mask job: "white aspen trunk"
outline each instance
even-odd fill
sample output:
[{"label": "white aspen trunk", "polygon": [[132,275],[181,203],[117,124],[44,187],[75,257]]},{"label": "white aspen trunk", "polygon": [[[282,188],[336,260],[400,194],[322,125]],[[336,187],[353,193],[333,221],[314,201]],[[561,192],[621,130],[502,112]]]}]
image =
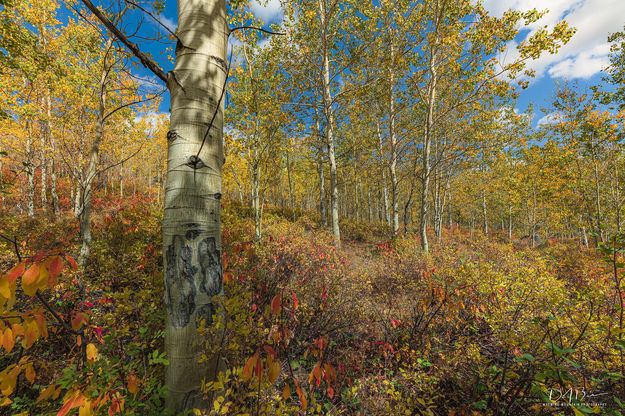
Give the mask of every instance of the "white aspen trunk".
[{"label": "white aspen trunk", "polygon": [[262,232],[261,225],[262,219],[260,203],[260,167],[256,161],[252,167],[252,203],[254,212],[255,226],[255,239],[260,240],[262,236]]},{"label": "white aspen trunk", "polygon": [[488,235],[489,231],[488,217],[487,214],[487,206],[486,195],[485,190],[482,190],[482,206],[483,226],[483,231],[485,235]]},{"label": "white aspen trunk", "polygon": [[291,164],[289,151],[288,147],[285,152],[286,161],[287,177],[289,192],[289,202],[290,206],[289,207],[292,212],[293,220],[295,220],[295,201],[294,188],[292,179],[291,168]]},{"label": "white aspen trunk", "polygon": [[324,226],[328,225],[327,217],[326,198],[324,170],[322,155],[320,150],[320,152],[317,163],[318,167],[319,189],[319,206],[321,221]]},{"label": "white aspen trunk", "polygon": [[324,111],[327,119],[326,128],[326,134],[328,149],[328,155],[330,167],[331,197],[331,220],[335,246],[340,248],[341,242],[341,238],[339,220],[339,198],[337,174],[337,166],[335,152],[334,132],[335,122],[334,113],[332,108],[333,100],[330,85],[330,68],[328,52],[328,44],[327,21],[325,0],[319,0],[322,49],[323,73],[323,85]]},{"label": "white aspen trunk", "polygon": [[[99,154],[100,146],[104,138],[104,121],[106,105],[106,83],[109,70],[105,56],[99,84],[98,101],[98,109],[96,121],[94,140],[91,147],[86,175],[84,182],[84,186],[82,202],[82,208],[80,214],[80,226],[81,248],[78,260],[79,265],[84,269],[89,257],[92,239],[91,230],[91,217],[93,190],[93,183],[97,174],[97,168],[99,161]],[[109,38],[105,46],[105,50],[108,51],[112,44],[113,38]]]},{"label": "white aspen trunk", "polygon": [[221,254],[220,210],[222,167],[224,162],[223,141],[223,102],[221,98],[227,71],[226,63],[227,29],[225,0],[179,0],[176,60],[174,71],[168,75],[168,85],[171,95],[171,116],[168,137],[168,155],[163,224],[163,248],[166,318],[165,349],[169,363],[166,374],[167,399],[166,407],[176,413],[209,406],[201,393],[202,378],[214,379],[220,366],[218,357],[211,357],[200,363],[202,344],[208,341],[199,338],[198,329],[202,322],[210,326],[216,309],[214,297],[223,294]]},{"label": "white aspen trunk", "polygon": [[34,168],[32,160],[32,140],[29,132],[26,142],[27,172],[26,170],[28,181],[28,191],[27,214],[30,217],[34,217],[35,211],[35,187]]},{"label": "white aspen trunk", "polygon": [[398,203],[399,195],[398,183],[396,169],[398,156],[397,151],[397,140],[395,134],[395,123],[396,119],[395,102],[395,76],[393,64],[395,59],[393,43],[391,39],[390,46],[390,57],[391,65],[389,73],[390,90],[389,99],[390,114],[389,125],[389,138],[391,155],[389,166],[389,170],[391,185],[392,228],[393,236],[396,237],[399,231],[399,208]]},{"label": "white aspen trunk", "polygon": [[367,187],[367,196],[368,218],[368,222],[371,223],[373,218],[372,205],[371,191],[369,187]]},{"label": "white aspen trunk", "polygon": [[41,145],[40,154],[40,160],[41,182],[40,195],[42,210],[46,211],[47,205],[47,169],[48,159],[46,153],[46,138],[48,134],[49,127],[47,123],[47,120],[43,120],[41,124],[40,145]]},{"label": "white aspen trunk", "polygon": [[80,216],[81,208],[81,199],[82,195],[81,191],[82,187],[81,186],[82,180],[81,175],[77,175],[77,176],[74,195],[74,216],[78,218]]},{"label": "white aspen trunk", "polygon": [[51,182],[50,187],[54,217],[57,217],[60,212],[60,207],[59,198],[57,190],[57,178],[55,158],[56,150],[56,144],[54,135],[52,129],[52,120],[51,122],[52,111],[50,91],[48,88],[46,96],[46,108],[48,123],[48,130],[50,149],[50,156],[48,159],[50,163],[50,170]]},{"label": "white aspen trunk", "polygon": [[422,170],[421,181],[422,187],[421,192],[420,229],[421,247],[424,252],[429,252],[429,246],[427,234],[428,206],[428,196],[431,166],[430,161],[431,144],[434,124],[434,112],[436,104],[436,90],[438,77],[436,65],[436,60],[437,52],[433,47],[429,66],[430,78],[428,86],[427,105],[427,111],[424,138],[422,160]]},{"label": "white aspen trunk", "polygon": [[[384,217],[388,225],[391,226],[391,221],[389,209],[389,205],[388,190],[386,180],[386,167],[383,161],[382,172],[382,181],[383,199]],[[378,148],[380,155],[381,160],[384,161],[383,146],[383,140],[380,125],[379,118],[376,118],[376,123],[378,138]]]},{"label": "white aspen trunk", "polygon": [[512,234],[513,226],[512,209],[512,205],[509,205],[508,214],[508,242],[511,243],[512,243]]}]

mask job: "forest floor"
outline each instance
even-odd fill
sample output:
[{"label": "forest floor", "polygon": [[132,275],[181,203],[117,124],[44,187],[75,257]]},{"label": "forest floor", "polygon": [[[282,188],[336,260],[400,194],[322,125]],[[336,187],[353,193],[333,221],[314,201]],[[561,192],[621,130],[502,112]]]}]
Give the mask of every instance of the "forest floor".
[{"label": "forest floor", "polygon": [[[344,247],[335,250],[331,234],[312,218],[302,214],[295,220],[277,210],[267,212],[262,241],[253,242],[253,220],[236,206],[226,206],[222,218],[226,297],[220,302],[230,319],[203,330],[206,340],[213,339],[214,328],[225,325],[226,331],[218,350],[230,369],[220,385],[205,385],[207,395],[217,388],[228,414],[286,414],[383,415],[396,414],[437,415],[495,414],[502,409],[518,408],[535,415],[544,413],[544,403],[560,402],[577,415],[599,411],[616,415],[621,406],[619,396],[625,386],[618,315],[624,306],[615,300],[618,293],[608,251],[582,248],[576,242],[553,240],[534,250],[519,242],[508,244],[496,234],[489,237],[459,229],[445,230],[442,244],[433,243],[431,254],[423,254],[413,233],[389,239],[384,226],[344,221]],[[64,267],[55,286],[41,288],[41,295],[64,323],[55,322],[36,299],[16,290],[17,302],[11,307],[26,325],[25,333],[8,320],[2,324],[4,350],[10,351],[1,357],[0,383],[11,399],[4,402],[6,414],[55,414],[75,396],[87,400],[100,400],[97,413],[117,414],[123,403],[125,414],[153,415],[162,414],[163,374],[168,359],[163,354],[163,287],[160,241],[160,213],[149,201],[136,200],[120,205],[99,202],[91,257],[85,270],[73,270],[70,263]],[[9,216],[0,218],[5,234],[18,237],[21,255],[48,264],[62,252],[74,256],[78,251],[76,220],[69,217],[54,221]],[[601,391],[602,405],[553,397],[555,391]],[[1,261],[7,271],[16,264],[13,244],[4,243]],[[251,359],[261,366],[258,373],[245,373]],[[215,353],[215,344],[206,343],[206,354]],[[36,322],[44,312],[46,329]],[[619,261],[616,277],[623,276]]]}]

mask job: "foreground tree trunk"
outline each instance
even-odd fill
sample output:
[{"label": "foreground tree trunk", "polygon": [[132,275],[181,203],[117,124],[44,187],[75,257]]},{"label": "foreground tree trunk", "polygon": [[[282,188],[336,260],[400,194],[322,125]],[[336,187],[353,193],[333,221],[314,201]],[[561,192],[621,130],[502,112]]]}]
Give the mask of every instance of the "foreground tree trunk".
[{"label": "foreground tree trunk", "polygon": [[200,389],[202,378],[213,379],[218,369],[218,358],[214,357],[200,363],[201,345],[205,340],[199,337],[198,328],[203,320],[209,326],[215,311],[214,296],[222,294],[220,211],[222,168],[224,162],[223,143],[223,103],[222,96],[227,70],[226,63],[227,29],[225,0],[178,0],[178,44],[176,50],[176,64],[173,72],[169,74],[168,85],[171,95],[171,116],[168,137],[168,159],[163,222],[163,242],[165,293],[165,302],[167,313],[165,348],[169,362],[166,377],[168,393],[166,407],[177,413],[194,408],[207,408]]}]

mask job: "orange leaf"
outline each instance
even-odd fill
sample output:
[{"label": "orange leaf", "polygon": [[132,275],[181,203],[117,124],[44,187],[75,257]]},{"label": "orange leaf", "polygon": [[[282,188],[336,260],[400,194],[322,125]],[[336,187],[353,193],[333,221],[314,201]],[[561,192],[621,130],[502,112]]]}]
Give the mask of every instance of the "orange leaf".
[{"label": "orange leaf", "polygon": [[273,298],[271,302],[271,313],[275,315],[279,314],[281,309],[281,294],[276,294]]},{"label": "orange leaf", "polygon": [[74,315],[74,316],[71,322],[72,329],[75,330],[79,330],[82,325],[87,322],[87,318],[84,313],[79,312]]},{"label": "orange leaf", "polygon": [[16,279],[24,273],[25,268],[25,264],[26,263],[22,262],[13,267],[7,274],[6,276],[8,281],[11,283],[15,282]]},{"label": "orange leaf", "polygon": [[138,377],[134,374],[129,374],[127,378],[127,387],[128,391],[132,394],[136,394],[138,391],[138,381],[139,383]]},{"label": "orange leaf", "polygon": [[38,312],[33,315],[35,319],[39,332],[44,338],[48,338],[48,334],[47,327],[44,314],[42,312]]},{"label": "orange leaf", "polygon": [[53,394],[55,391],[55,385],[51,385],[42,390],[41,392],[36,400],[36,403],[49,399]]},{"label": "orange leaf", "polygon": [[287,400],[291,395],[291,390],[289,384],[286,384],[283,390],[282,394],[282,398],[285,400]]},{"label": "orange leaf", "polygon": [[125,402],[124,398],[117,395],[116,396],[112,398],[111,404],[108,410],[108,412],[109,416],[112,416],[123,411]]},{"label": "orange leaf", "polygon": [[256,365],[256,361],[257,361],[259,357],[259,353],[257,352],[249,358],[248,359],[245,364],[243,368],[242,374],[242,378],[245,380],[249,380],[252,376],[253,371]]},{"label": "orange leaf", "polygon": [[36,292],[38,288],[38,281],[40,274],[40,268],[38,264],[34,263],[29,267],[23,275],[22,280],[22,286],[25,294],[29,296],[33,296]]},{"label": "orange leaf", "polygon": [[3,334],[2,339],[2,345],[7,352],[7,354],[11,352],[15,344],[15,340],[13,332],[10,328],[6,328]]},{"label": "orange leaf", "polygon": [[15,337],[20,336],[24,336],[25,333],[22,325],[18,323],[14,323],[12,326],[14,335]]},{"label": "orange leaf", "polygon": [[78,391],[66,401],[62,408],[58,411],[57,416],[64,416],[68,414],[72,409],[81,406],[84,402],[84,396]]},{"label": "orange leaf", "polygon": [[299,385],[296,387],[296,391],[300,401],[302,410],[305,412],[307,408],[307,401],[305,393],[301,388]]},{"label": "orange leaf", "polygon": [[32,364],[31,362],[25,369],[25,370],[24,374],[26,379],[32,384],[34,383],[36,377],[36,373]]}]

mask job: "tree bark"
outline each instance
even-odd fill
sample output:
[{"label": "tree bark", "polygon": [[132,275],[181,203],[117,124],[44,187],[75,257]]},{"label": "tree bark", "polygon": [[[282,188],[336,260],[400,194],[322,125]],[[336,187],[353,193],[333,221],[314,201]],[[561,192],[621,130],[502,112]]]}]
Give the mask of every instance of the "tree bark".
[{"label": "tree bark", "polygon": [[[80,212],[80,226],[81,248],[78,260],[79,265],[84,269],[89,257],[92,239],[91,230],[91,218],[93,186],[93,182],[97,174],[97,168],[99,161],[99,150],[104,137],[104,128],[107,93],[106,86],[109,70],[106,55],[103,59],[103,65],[99,83],[98,100],[98,109],[96,121],[95,137],[90,150],[89,161],[83,187],[82,208]],[[109,38],[105,46],[105,50],[107,54],[112,45],[112,38]]]},{"label": "tree bark", "polygon": [[202,378],[214,379],[219,369],[219,357],[211,357],[200,364],[201,346],[207,340],[199,338],[198,329],[202,322],[211,325],[216,308],[214,297],[223,294],[221,254],[220,211],[222,168],[224,162],[223,141],[223,94],[227,70],[226,63],[227,29],[225,0],[178,0],[178,41],[175,68],[168,78],[168,86],[171,96],[171,115],[168,135],[168,158],[163,221],[163,249],[165,292],[165,303],[167,312],[165,346],[169,363],[166,374],[166,386],[169,392],[166,403],[167,408],[175,412],[208,407],[201,391]]},{"label": "tree bark", "polygon": [[257,161],[252,166],[252,204],[254,213],[255,227],[255,238],[257,241],[261,239],[262,235],[262,216],[260,202],[260,167]]},{"label": "tree bark", "polygon": [[389,208],[389,204],[388,191],[386,177],[386,163],[384,163],[385,158],[383,151],[383,139],[381,131],[379,118],[376,119],[376,123],[378,138],[378,148],[382,162],[382,182],[383,198],[384,218],[389,226],[391,226],[391,221]]},{"label": "tree bark", "polygon": [[32,153],[32,140],[29,132],[27,137],[26,144],[26,172],[28,180],[28,191],[27,212],[28,217],[34,217],[35,209],[35,186],[34,169]]},{"label": "tree bark", "polygon": [[331,197],[331,220],[335,246],[340,248],[341,242],[341,238],[339,220],[339,194],[338,189],[337,166],[335,152],[335,141],[334,136],[335,118],[332,106],[333,100],[330,85],[330,73],[328,35],[327,21],[325,0],[319,0],[322,48],[323,74],[323,92],[324,110],[326,118],[326,137],[328,149],[328,156],[330,167]]},{"label": "tree bark", "polygon": [[[428,83],[428,90],[426,108],[426,118],[422,158],[422,165],[421,182],[422,186],[420,218],[420,227],[421,247],[424,252],[429,252],[429,246],[427,234],[428,204],[428,195],[431,169],[430,160],[431,144],[434,126],[434,113],[436,104],[437,92],[436,90],[438,78],[437,69],[437,48],[433,46],[429,64],[430,79]],[[438,17],[437,17],[435,26],[438,27]]]},{"label": "tree bark", "polygon": [[389,80],[390,84],[389,105],[390,110],[389,127],[389,137],[391,157],[390,159],[389,170],[391,185],[392,229],[393,236],[396,237],[399,231],[399,208],[398,204],[399,194],[397,175],[396,171],[398,155],[397,152],[397,140],[395,134],[396,111],[395,110],[395,77],[394,64],[395,56],[393,42],[391,38],[390,47],[390,61]]}]

